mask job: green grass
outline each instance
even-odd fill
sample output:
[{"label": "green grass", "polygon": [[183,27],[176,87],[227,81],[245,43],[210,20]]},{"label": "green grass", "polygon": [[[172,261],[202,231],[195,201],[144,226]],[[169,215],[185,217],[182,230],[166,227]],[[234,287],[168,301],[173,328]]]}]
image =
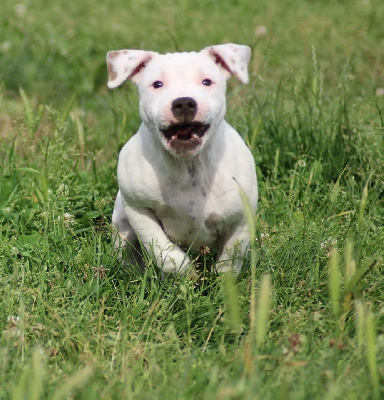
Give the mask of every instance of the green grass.
[{"label": "green grass", "polygon": [[[380,0],[325,1],[227,0],[98,2],[26,1],[23,6],[4,0],[0,18],[0,399],[157,399],[381,399],[384,395],[384,97],[379,96],[384,85],[384,6]],[[247,217],[255,228],[250,253],[238,281],[212,276],[194,282],[182,277],[163,281],[150,261],[145,274],[121,267],[111,242],[110,220],[117,187],[116,166],[118,150],[138,128],[137,95],[133,84],[112,92],[106,89],[105,53],[110,49],[139,48],[161,51],[192,50],[227,41],[249,44],[253,49],[250,86],[242,86],[233,79],[229,82],[227,119],[243,136],[256,158],[260,195],[257,215]],[[255,34],[255,28],[263,26],[267,29],[265,36]],[[209,255],[203,262],[210,266]]]}]

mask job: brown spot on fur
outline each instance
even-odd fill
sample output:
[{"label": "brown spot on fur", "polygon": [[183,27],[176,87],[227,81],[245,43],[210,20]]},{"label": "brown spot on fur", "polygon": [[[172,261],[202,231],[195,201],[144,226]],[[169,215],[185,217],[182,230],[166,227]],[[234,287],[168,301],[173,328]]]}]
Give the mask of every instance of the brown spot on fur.
[{"label": "brown spot on fur", "polygon": [[205,226],[213,233],[218,237],[221,235],[222,227],[222,222],[220,221],[220,217],[217,213],[213,212],[212,212],[205,221]]},{"label": "brown spot on fur", "polygon": [[205,225],[209,228],[214,228],[219,224],[220,220],[220,218],[218,214],[214,212],[212,212],[207,219],[206,218]]},{"label": "brown spot on fur", "polygon": [[113,65],[112,63],[108,62],[107,65],[108,68],[109,80],[112,81],[116,79],[118,75],[116,71],[114,70]]},{"label": "brown spot on fur", "polygon": [[114,59],[119,56],[120,52],[121,51],[110,51],[108,54],[108,58],[110,59]]}]

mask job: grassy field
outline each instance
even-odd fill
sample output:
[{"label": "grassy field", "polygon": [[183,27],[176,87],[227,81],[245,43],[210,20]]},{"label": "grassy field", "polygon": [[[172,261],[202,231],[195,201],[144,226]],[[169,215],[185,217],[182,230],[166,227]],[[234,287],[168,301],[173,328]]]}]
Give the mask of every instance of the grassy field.
[{"label": "grassy field", "polygon": [[[2,0],[0,18],[0,399],[284,399],[381,399],[384,395],[384,8],[382,0],[309,1],[301,0],[179,0],[88,1]],[[256,159],[260,194],[251,249],[240,278],[236,282],[209,274],[194,282],[182,277],[163,281],[150,261],[144,274],[120,266],[111,242],[110,218],[117,189],[116,164],[119,148],[133,135],[139,124],[136,88],[130,84],[113,92],[106,89],[105,52],[126,47],[159,51],[194,50],[224,42],[246,43],[254,49],[250,65],[251,84],[244,86],[232,78],[228,88],[228,121],[244,136]],[[208,255],[203,261],[209,269],[211,261]]]}]

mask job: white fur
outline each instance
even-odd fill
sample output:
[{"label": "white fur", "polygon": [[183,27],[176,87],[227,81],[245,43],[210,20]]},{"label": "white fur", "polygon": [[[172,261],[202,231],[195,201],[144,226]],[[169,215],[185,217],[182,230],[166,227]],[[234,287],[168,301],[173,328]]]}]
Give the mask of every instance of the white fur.
[{"label": "white fur", "polygon": [[[119,234],[115,245],[124,247],[129,243],[135,248],[139,248],[138,239],[153,257],[163,273],[186,273],[192,264],[186,250],[199,250],[202,245],[218,249],[216,268],[219,272],[232,271],[238,275],[249,241],[249,234],[243,211],[239,188],[244,190],[253,208],[257,206],[257,184],[253,156],[239,135],[224,119],[226,110],[225,95],[227,78],[235,74],[244,84],[248,82],[247,64],[250,56],[250,49],[246,46],[227,44],[209,47],[197,53],[174,53],[162,55],[157,53],[137,50],[125,50],[109,52],[107,56],[109,75],[108,87],[115,88],[129,78],[139,87],[139,109],[142,123],[138,131],[121,150],[118,165],[118,179],[119,187],[112,219]],[[193,121],[208,125],[210,129],[194,144],[189,145],[168,139],[162,132],[174,123],[180,123],[172,110],[173,101],[181,98],[193,99],[197,105]],[[153,84],[156,80],[163,85],[156,89]],[[207,78],[213,83],[208,87]]]}]

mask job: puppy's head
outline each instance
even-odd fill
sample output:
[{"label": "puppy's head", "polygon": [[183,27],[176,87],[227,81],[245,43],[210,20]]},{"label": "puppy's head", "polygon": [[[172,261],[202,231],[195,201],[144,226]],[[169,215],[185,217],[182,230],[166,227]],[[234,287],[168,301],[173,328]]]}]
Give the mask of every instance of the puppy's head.
[{"label": "puppy's head", "polygon": [[131,80],[138,86],[140,102],[139,107],[141,117],[144,123],[170,154],[178,158],[188,158],[196,156],[204,147],[223,120],[226,109],[225,97],[226,87],[226,82],[230,75],[234,75],[244,83],[248,82],[247,66],[250,56],[250,49],[246,46],[231,44],[208,47],[197,53],[173,53],[162,55],[154,52],[137,50],[128,50],[112,51],[107,54],[107,62],[109,74],[108,87],[114,88],[120,85],[127,79]]}]

